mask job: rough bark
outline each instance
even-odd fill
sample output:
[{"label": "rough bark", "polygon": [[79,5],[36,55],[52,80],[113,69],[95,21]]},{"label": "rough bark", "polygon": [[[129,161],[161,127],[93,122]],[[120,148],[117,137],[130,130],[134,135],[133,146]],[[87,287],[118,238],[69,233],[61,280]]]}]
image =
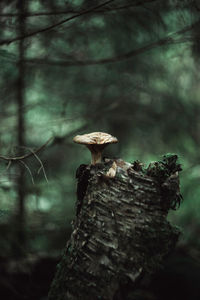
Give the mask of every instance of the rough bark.
[{"label": "rough bark", "polygon": [[180,165],[176,163],[177,155],[164,156],[162,161],[150,164],[146,169],[137,161],[132,164],[127,163],[121,160],[115,160],[117,171],[115,177],[108,177],[108,172],[112,165],[114,160],[108,160],[104,163],[93,166],[81,165],[78,170],[77,209],[76,217],[73,223],[73,231],[70,239],[67,244],[64,254],[59,265],[49,293],[49,300],[72,300],[85,299],[89,300],[102,299],[106,300],[115,299],[126,299],[125,294],[121,295],[123,290],[128,294],[128,286],[133,292],[142,277],[147,274],[152,274],[161,266],[164,259],[174,247],[178,238],[179,230],[171,225],[166,219],[169,208],[175,208],[180,202],[178,171],[181,171]]}]

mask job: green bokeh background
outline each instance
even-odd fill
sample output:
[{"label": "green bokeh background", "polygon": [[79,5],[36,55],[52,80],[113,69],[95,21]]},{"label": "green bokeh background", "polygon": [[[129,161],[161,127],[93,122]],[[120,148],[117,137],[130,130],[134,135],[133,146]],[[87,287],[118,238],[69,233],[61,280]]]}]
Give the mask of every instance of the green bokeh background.
[{"label": "green bokeh background", "polygon": [[[198,22],[200,13],[194,1],[124,1],[116,0],[104,8],[81,16],[45,32],[37,34],[25,39],[25,79],[25,104],[23,108],[25,123],[25,134],[26,146],[25,153],[29,152],[28,146],[34,149],[45,143],[51,136],[55,139],[38,155],[45,169],[41,169],[41,162],[35,157],[26,160],[26,181],[23,186],[26,192],[25,207],[25,216],[26,246],[24,254],[30,253],[58,255],[63,248],[71,231],[71,222],[73,218],[76,198],[76,188],[75,171],[81,163],[90,163],[90,153],[84,146],[73,144],[73,135],[96,131],[109,132],[119,139],[119,144],[110,146],[105,151],[105,156],[122,158],[126,161],[140,160],[145,164],[160,159],[164,153],[177,153],[184,170],[180,173],[181,189],[184,201],[179,209],[170,213],[169,219],[183,229],[179,244],[188,248],[191,253],[198,253],[200,245],[199,235],[200,187],[200,86],[199,59],[200,49],[199,40],[200,32],[197,25],[185,32],[177,32]],[[17,64],[19,59],[18,47],[19,41],[8,44],[3,44],[0,48],[0,155],[15,156],[17,152],[17,79],[19,75]],[[17,244],[14,223],[18,209],[17,204],[17,164],[12,164],[7,171],[5,162],[0,160],[0,223],[1,239],[0,256],[14,256],[13,243]],[[25,17],[26,32],[36,31],[55,23],[84,9],[89,9],[99,4],[101,1],[56,1],[28,0],[26,9],[31,13],[50,11],[65,11],[65,14]],[[0,40],[11,39],[18,35],[18,17],[0,17]],[[2,1],[0,5],[3,13],[17,13],[16,1]],[[136,54],[130,52],[136,49],[142,49]],[[144,50],[145,45],[153,46]],[[115,9],[127,5],[128,8]],[[163,44],[158,42],[164,38]]]}]

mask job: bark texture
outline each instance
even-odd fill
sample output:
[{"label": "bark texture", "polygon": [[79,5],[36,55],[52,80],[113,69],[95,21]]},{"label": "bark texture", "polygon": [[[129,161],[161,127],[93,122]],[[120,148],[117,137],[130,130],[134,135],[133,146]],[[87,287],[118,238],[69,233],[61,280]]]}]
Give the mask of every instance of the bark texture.
[{"label": "bark texture", "polygon": [[[77,172],[78,183],[77,196],[77,213],[73,225],[73,231],[70,239],[67,244],[64,254],[59,265],[49,293],[49,300],[76,300],[80,299],[91,300],[102,299],[106,300],[115,299],[126,299],[121,290],[131,287],[133,292],[137,284],[144,275],[154,273],[162,264],[163,260],[175,246],[179,233],[178,229],[170,225],[166,218],[170,208],[175,208],[180,202],[178,171],[182,170],[177,162],[177,155],[164,156],[163,161],[152,163],[145,169],[141,163],[137,161],[132,164],[127,163],[121,160],[108,160],[104,163],[93,166],[81,165]],[[118,165],[114,178],[107,175],[113,172],[108,172],[112,167],[114,161]]]}]

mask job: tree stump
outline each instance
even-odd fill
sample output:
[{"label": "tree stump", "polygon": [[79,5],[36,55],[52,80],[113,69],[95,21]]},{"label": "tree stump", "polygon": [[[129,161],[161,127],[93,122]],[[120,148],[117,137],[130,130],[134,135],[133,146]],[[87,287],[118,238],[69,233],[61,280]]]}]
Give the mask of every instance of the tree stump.
[{"label": "tree stump", "polygon": [[[71,237],[66,246],[65,252],[57,268],[56,274],[49,293],[49,300],[97,300],[126,299],[129,287],[133,292],[142,277],[148,274],[152,274],[162,266],[162,262],[175,246],[179,235],[179,230],[167,221],[167,215],[170,208],[175,209],[180,203],[181,199],[178,173],[181,169],[176,155],[167,155],[160,161],[151,163],[146,169],[138,160],[131,164],[119,159],[114,160],[108,159],[103,163],[95,165],[81,165],[77,171],[78,184],[77,193],[77,209],[76,216],[73,222],[73,230]],[[115,175],[110,176],[114,161],[117,166]]]}]

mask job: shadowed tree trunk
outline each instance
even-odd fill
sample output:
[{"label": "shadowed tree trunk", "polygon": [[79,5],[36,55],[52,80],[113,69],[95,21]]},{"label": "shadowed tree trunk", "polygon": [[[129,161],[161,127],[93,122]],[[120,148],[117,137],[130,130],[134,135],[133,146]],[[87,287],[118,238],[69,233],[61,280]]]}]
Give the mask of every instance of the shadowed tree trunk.
[{"label": "shadowed tree trunk", "polygon": [[[24,39],[19,40],[19,51],[18,69],[17,92],[17,107],[18,111],[17,114],[18,118],[17,122],[17,132],[18,134],[17,141],[20,151],[21,151],[20,147],[25,146],[25,120],[24,116],[25,96],[25,50]],[[18,169],[19,167],[19,175],[17,183],[17,199],[18,203],[17,222],[17,240],[18,244],[15,250],[15,255],[24,255],[24,249],[26,241],[25,234],[25,189],[26,191],[25,182],[24,166],[19,164]],[[19,19],[18,17],[19,23],[19,32],[20,36],[24,36],[26,31],[25,21],[26,5],[25,0],[19,0],[18,3]]]},{"label": "shadowed tree trunk", "polygon": [[137,161],[132,164],[127,163],[119,159],[114,161],[117,165],[117,171],[114,177],[108,177],[113,164],[113,160],[108,160],[104,163],[95,165],[81,165],[77,172],[78,183],[77,196],[77,210],[76,217],[73,223],[73,231],[71,237],[66,246],[64,254],[59,265],[49,293],[49,300],[71,300],[86,299],[90,300],[103,299],[108,300],[115,299],[127,299],[130,290],[132,294],[144,276],[152,274],[159,269],[165,258],[174,248],[179,235],[178,229],[170,225],[166,218],[170,208],[174,209],[180,200],[178,171],[182,170],[177,162],[177,155],[164,156],[162,161],[150,164],[146,169]]}]

